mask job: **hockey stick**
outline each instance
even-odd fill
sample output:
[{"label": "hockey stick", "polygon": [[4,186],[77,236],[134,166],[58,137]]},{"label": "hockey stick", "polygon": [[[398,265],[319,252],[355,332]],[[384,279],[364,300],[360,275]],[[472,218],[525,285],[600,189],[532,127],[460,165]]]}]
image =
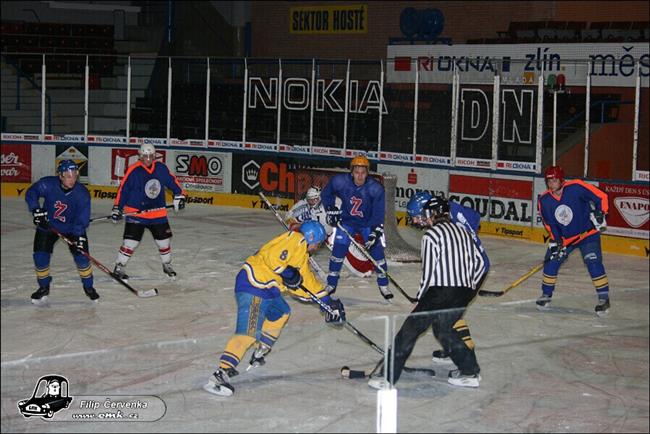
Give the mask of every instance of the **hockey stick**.
[{"label": "hockey stick", "polygon": [[[117,276],[106,267],[94,258],[86,251],[80,251],[83,255],[101,270],[112,277],[116,281],[124,286],[139,297],[144,298],[152,297],[158,295],[158,290],[155,288],[141,292],[132,287],[127,283],[123,280]],[[50,225],[49,229],[58,236],[65,242],[72,247],[76,247],[76,244],[56,229]]]},{"label": "hockey stick", "polygon": [[[546,260],[541,263],[537,265],[530,270],[515,281],[509,286],[501,291],[478,290],[478,296],[491,297],[499,297],[503,295],[519,285],[526,280],[538,272],[544,267],[548,260]],[[564,247],[568,247],[577,243],[585,238],[591,234],[591,230],[580,233],[578,237]]]},{"label": "hockey stick", "polygon": [[[384,350],[366,336],[347,320],[346,319],[343,323],[344,326],[382,356],[384,355]],[[333,314],[333,312],[329,305],[328,305],[301,284],[300,288],[308,294],[310,298],[328,313]],[[427,373],[433,376],[436,374],[434,370],[426,368],[417,368],[403,367],[404,371],[409,372],[422,372]],[[352,374],[351,378],[358,378],[358,375]],[[342,376],[345,367],[344,366],[341,370]],[[357,373],[359,371],[353,371],[348,369],[348,371]]]},{"label": "hockey stick", "polygon": [[358,242],[354,238],[340,223],[337,223],[337,227],[341,229],[348,237],[355,246],[367,259],[371,261],[373,265],[388,277],[388,278],[399,291],[412,303],[417,303],[419,300],[408,295],[389,273],[383,269],[364,247]]},{"label": "hockey stick", "polygon": [[[257,192],[261,198],[265,203],[269,209],[273,212],[276,218],[283,226],[285,230],[290,231],[290,228],[282,218],[278,212],[272,205],[266,197],[263,192]],[[325,272],[315,260],[311,255],[309,258],[309,262],[311,266],[318,274],[322,281],[326,281],[327,276]]]},{"label": "hockey stick", "polygon": [[[144,214],[149,212],[162,210],[165,209],[169,209],[174,208],[174,204],[170,204],[163,207],[144,210],[128,213],[122,214],[123,217],[134,216],[141,214]],[[95,221],[111,219],[112,215],[112,214],[109,215],[92,218],[88,221],[91,222],[91,223]]]}]

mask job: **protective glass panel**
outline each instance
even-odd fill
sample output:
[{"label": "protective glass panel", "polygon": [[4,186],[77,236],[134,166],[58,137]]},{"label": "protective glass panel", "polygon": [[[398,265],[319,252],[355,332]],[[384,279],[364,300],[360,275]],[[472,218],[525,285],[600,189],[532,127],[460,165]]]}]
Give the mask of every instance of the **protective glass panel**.
[{"label": "protective glass panel", "polygon": [[[41,75],[42,55],[8,54],[1,57],[2,73],[2,132],[29,133],[41,133]],[[50,98],[46,96],[46,112],[45,117],[46,131],[50,129],[51,123],[51,109]]]},{"label": "protective glass panel", "polygon": [[246,128],[246,141],[265,143],[277,143],[278,95],[279,65],[277,60],[250,60],[248,64],[248,102]]},{"label": "protective glass panel", "polygon": [[310,116],[311,102],[312,82],[311,78],[312,64],[312,60],[290,61],[282,60],[282,92],[280,143],[290,145],[309,146]]},{"label": "protective glass panel", "polygon": [[167,121],[168,58],[145,58],[131,57],[131,99],[130,136],[141,137],[166,137]]},{"label": "protective glass panel", "polygon": [[52,123],[45,133],[60,134],[84,134],[84,76],[83,69],[79,72],[76,65],[71,68],[71,62],[75,62],[80,59],[74,56],[58,54],[45,56],[46,70],[46,93],[49,97],[48,105],[52,114]]},{"label": "protective glass panel", "polygon": [[642,87],[640,93],[640,98],[639,121],[637,155],[636,169],[642,171],[650,171],[650,97],[650,92],[648,86],[648,77],[645,77],[645,83]]},{"label": "protective glass panel", "polygon": [[[128,58],[123,56],[89,56],[88,102],[88,134],[126,136],[127,67]],[[85,58],[78,58],[75,62],[76,68],[85,69]]]},{"label": "protective glass panel", "polygon": [[452,119],[452,87],[453,75],[451,69],[445,72],[437,70],[435,76],[440,78],[433,82],[429,74],[435,67],[433,58],[418,58],[419,78],[417,133],[417,141],[416,150],[418,154],[442,156],[449,156]]},{"label": "protective glass panel", "polygon": [[[583,176],[584,164],[586,84],[588,67],[586,62],[565,61],[560,64],[559,60],[551,57],[544,64],[546,70],[544,71],[543,138],[542,167],[558,164],[563,167],[567,176]],[[594,105],[594,95],[592,87],[592,114]],[[594,120],[592,116],[592,126]]]},{"label": "protective glass panel", "polygon": [[347,140],[346,145],[347,149],[366,151],[376,150],[378,141],[378,127],[380,104],[380,82],[381,66],[379,62],[371,62],[353,61],[350,65],[349,108],[347,126]]},{"label": "protective glass panel", "polygon": [[[589,159],[588,173],[589,177],[628,180],[632,180],[632,163],[634,128],[635,87],[636,71],[633,63],[629,64],[624,60],[618,61],[612,58],[594,59],[589,71],[591,75],[590,130]],[[612,149],[616,149],[616,158],[612,158]]]},{"label": "protective glass panel", "polygon": [[181,139],[205,139],[205,131],[207,59],[173,58],[172,63],[172,89],[171,112],[170,137]]},{"label": "protective glass panel", "polygon": [[216,139],[238,141],[242,139],[244,92],[244,77],[245,71],[243,59],[210,59],[210,103],[209,138]]},{"label": "protective glass panel", "polygon": [[316,77],[314,117],[314,132],[313,145],[341,149],[343,148],[344,125],[345,96],[347,61],[316,60]]},{"label": "protective glass panel", "polygon": [[473,158],[488,160],[492,158],[493,113],[493,89],[495,65],[491,64],[483,68],[480,63],[476,65],[468,58],[464,63],[459,74],[459,83],[457,121],[457,144],[456,157]]},{"label": "protective glass panel", "polygon": [[525,68],[526,62],[510,60],[498,64],[499,69],[500,86],[499,123],[497,130],[498,159],[502,160],[535,163],[537,155],[537,142],[538,84],[534,73],[526,73]]},{"label": "protective glass panel", "polygon": [[387,71],[399,71],[394,82],[385,83],[384,90],[384,99],[387,107],[387,111],[382,118],[381,150],[385,151],[409,154],[413,152],[413,132],[415,85],[415,62],[408,58],[387,59]]}]

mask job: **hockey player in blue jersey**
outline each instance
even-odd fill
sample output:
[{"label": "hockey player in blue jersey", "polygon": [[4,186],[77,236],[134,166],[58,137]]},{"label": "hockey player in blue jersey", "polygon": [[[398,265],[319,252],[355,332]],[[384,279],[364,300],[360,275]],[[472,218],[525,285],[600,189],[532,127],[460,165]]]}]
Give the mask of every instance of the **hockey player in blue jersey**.
[{"label": "hockey player in blue jersey", "polygon": [[89,261],[81,252],[88,252],[88,241],[86,233],[90,217],[90,195],[86,187],[77,182],[79,174],[77,164],[71,160],[64,160],[59,163],[57,170],[59,176],[45,176],[28,188],[25,198],[36,228],[33,246],[33,257],[39,289],[31,295],[32,303],[37,304],[45,302],[49,295],[51,279],[50,274],[50,259],[53,252],[53,247],[60,237],[48,228],[51,226],[76,243],[76,246],[69,246],[78,270],[84,291],[89,298],[94,301],[98,300],[99,296],[93,286],[93,278],[91,265]]},{"label": "hockey player in blue jersey", "polygon": [[579,248],[597,293],[598,302],[594,310],[598,316],[605,316],[610,308],[608,277],[603,266],[600,232],[606,228],[606,215],[608,211],[608,195],[592,185],[580,180],[565,181],[563,169],[559,166],[550,166],[544,172],[548,190],[538,197],[538,211],[551,238],[545,258],[543,271],[542,294],[536,303],[539,310],[548,310],[552,298],[559,269],[568,256],[575,248]]},{"label": "hockey player in blue jersey", "polygon": [[173,204],[175,212],[185,208],[186,197],[180,184],[164,163],[155,161],[155,147],[150,144],[143,144],[139,151],[140,159],[128,168],[124,177],[119,187],[112,211],[112,220],[115,224],[121,219],[123,213],[139,213],[127,217],[124,230],[123,241],[115,263],[114,274],[124,280],[128,279],[124,269],[140,242],[145,229],[149,229],[159,250],[163,271],[167,275],[173,280],[177,276],[171,265],[171,241],[172,233],[167,216],[165,193],[165,188],[170,189],[174,195]]},{"label": "hockey player in blue jersey", "polygon": [[[351,174],[338,174],[332,177],[322,191],[321,198],[327,213],[327,223],[335,228],[339,222],[353,236],[358,233],[362,236],[365,242],[365,248],[385,272],[376,269],[377,281],[381,295],[387,300],[394,297],[388,286],[388,280],[386,275],[387,267],[384,254],[385,240],[384,233],[385,195],[383,186],[377,181],[372,178],[368,177],[370,164],[367,158],[363,156],[355,156],[351,162]],[[343,262],[351,242],[348,236],[342,231],[337,231],[334,240],[334,245],[330,259],[327,281],[327,289],[329,293],[333,293],[337,287]],[[335,202],[338,196],[341,200],[341,208],[336,207]]]},{"label": "hockey player in blue jersey", "polygon": [[[444,209],[448,208],[451,222],[464,228],[471,236],[483,259],[485,271],[475,290],[478,290],[487,276],[489,271],[490,263],[488,256],[477,234],[480,224],[480,215],[476,210],[459,204],[451,200],[444,199],[444,196],[432,196],[428,191],[422,191],[415,194],[408,203],[407,212],[410,218],[420,215],[420,211],[426,206],[430,206],[436,208],[442,207]],[[449,356],[449,351],[444,349],[433,351],[432,358],[434,362],[443,363],[452,363],[451,358]],[[434,327],[434,336],[439,340]]]}]

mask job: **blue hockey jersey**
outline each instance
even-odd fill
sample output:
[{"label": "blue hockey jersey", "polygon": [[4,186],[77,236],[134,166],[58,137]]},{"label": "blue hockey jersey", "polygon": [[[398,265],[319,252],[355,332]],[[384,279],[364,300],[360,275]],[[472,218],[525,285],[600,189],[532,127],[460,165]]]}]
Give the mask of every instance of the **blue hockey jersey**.
[{"label": "blue hockey jersey", "polygon": [[[42,208],[47,211],[50,225],[63,234],[78,236],[83,234],[89,225],[91,207],[89,190],[77,181],[72,189],[65,191],[58,176],[46,176],[31,185],[26,192],[25,197],[30,213],[37,208]],[[44,199],[42,206],[40,203],[40,199]],[[45,229],[38,227],[38,230],[45,231]]]},{"label": "blue hockey jersey", "polygon": [[580,180],[572,180],[564,183],[560,196],[556,195],[549,190],[540,195],[538,199],[538,211],[545,227],[554,241],[560,241],[565,245],[579,237],[581,233],[587,232],[589,237],[594,236],[599,237],[599,231],[594,228],[590,218],[591,208],[590,203],[594,204],[596,210],[608,214],[608,199],[607,194],[592,185]]},{"label": "blue hockey jersey", "polygon": [[335,205],[336,196],[342,200],[341,207],[342,213],[341,220],[343,224],[357,229],[363,227],[373,227],[384,224],[385,204],[385,195],[383,186],[373,178],[368,177],[363,185],[359,187],[355,185],[351,174],[346,173],[336,175],[331,178],[321,193],[321,199],[325,209]]},{"label": "blue hockey jersey", "polygon": [[[129,167],[118,189],[117,196],[114,202],[125,213],[129,213],[158,208],[166,207],[165,187],[171,189],[174,195],[182,194],[183,190],[176,178],[165,164],[155,161],[150,167],[146,167],[142,162],[138,161]],[[159,224],[167,221],[167,209],[163,209],[127,217],[127,222],[132,222],[150,224]]]}]

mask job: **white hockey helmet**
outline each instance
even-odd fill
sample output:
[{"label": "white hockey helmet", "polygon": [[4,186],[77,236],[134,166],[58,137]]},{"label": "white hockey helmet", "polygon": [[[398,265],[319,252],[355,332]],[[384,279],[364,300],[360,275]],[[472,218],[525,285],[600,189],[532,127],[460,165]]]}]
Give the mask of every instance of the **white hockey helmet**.
[{"label": "white hockey helmet", "polygon": [[307,200],[320,199],[321,190],[319,187],[315,186],[308,189],[306,193],[306,198]]},{"label": "white hockey helmet", "polygon": [[152,144],[148,143],[145,143],[140,146],[139,153],[140,156],[155,156],[155,148]]}]

